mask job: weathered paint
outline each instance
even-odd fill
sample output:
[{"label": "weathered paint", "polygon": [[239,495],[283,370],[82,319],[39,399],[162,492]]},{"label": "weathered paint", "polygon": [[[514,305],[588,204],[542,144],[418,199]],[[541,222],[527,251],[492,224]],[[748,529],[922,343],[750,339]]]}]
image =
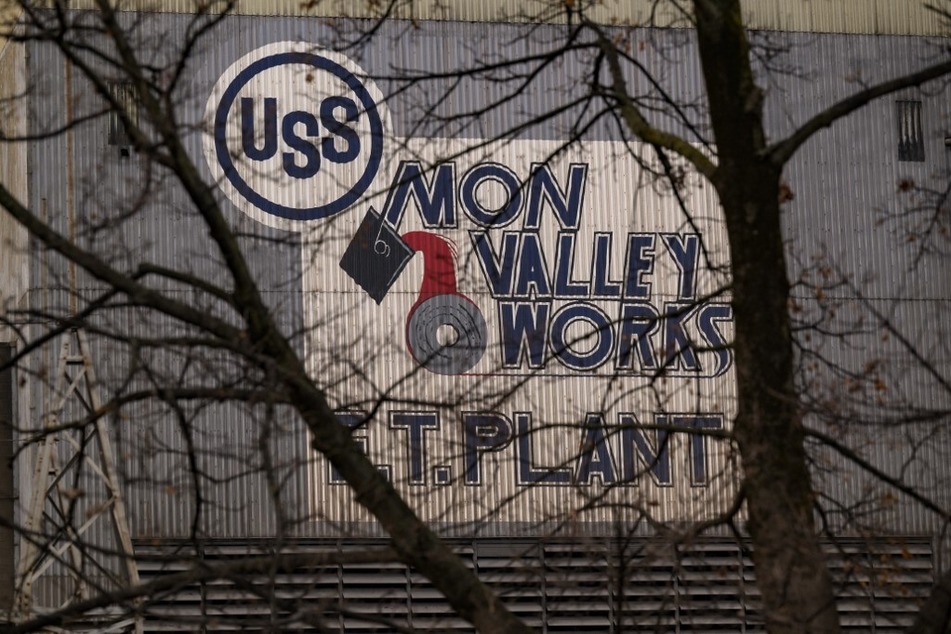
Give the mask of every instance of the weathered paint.
[{"label": "weathered paint", "polygon": [[[369,373],[363,387],[388,388],[413,365],[406,347],[405,318],[418,294],[422,263],[419,255],[407,265],[391,295],[378,307],[351,278],[340,274],[339,260],[370,203],[382,211],[396,171],[403,160],[445,158],[480,137],[494,137],[577,91],[584,67],[576,58],[540,81],[540,88],[526,91],[507,108],[467,126],[415,118],[440,85],[414,89],[386,99],[393,127],[384,133],[390,148],[380,167],[378,190],[368,190],[353,216],[320,225],[325,231],[298,237],[299,227],[268,227],[224,192],[220,200],[238,228],[267,238],[248,240],[254,268],[289,332],[310,332],[310,326],[339,324],[318,339],[294,340],[307,353],[316,380],[329,382],[338,368],[328,354],[346,332]],[[929,255],[919,262],[899,217],[882,223],[881,210],[901,204],[894,191],[904,175],[922,184],[944,168],[944,100],[921,92],[927,161],[921,165],[896,162],[894,104],[886,99],[814,138],[791,164],[786,178],[795,197],[785,208],[796,279],[808,268],[821,277],[817,258],[834,256],[834,267],[860,283],[878,311],[896,315],[938,368],[947,368],[947,269]],[[223,269],[209,253],[204,232],[179,191],[167,182],[150,181],[141,156],[124,159],[105,140],[103,119],[77,128],[73,145],[78,217],[91,221],[136,199],[144,181],[159,193],[134,220],[110,228],[112,238],[161,263],[186,263],[191,271],[213,280]],[[931,49],[919,38],[795,34],[783,36],[795,66],[812,74],[776,75],[767,95],[768,126],[776,137],[863,82],[902,73]],[[258,445],[262,412],[238,406],[195,414],[203,442],[230,453],[212,452],[201,457],[206,470],[222,477],[221,484],[205,483],[207,499],[215,501],[202,516],[204,534],[237,538],[272,534],[277,524],[266,482],[258,474],[242,472]],[[129,477],[150,476],[129,488],[130,507],[138,536],[180,536],[190,530],[192,494],[180,451],[186,446],[161,408],[130,409],[131,424],[122,428]],[[494,534],[531,531],[566,508],[565,490],[551,486],[525,497],[517,486],[514,447],[498,452],[482,451],[482,469],[507,487],[487,493],[485,508],[452,487],[404,485],[412,501],[438,523],[471,532],[476,524]],[[398,84],[386,78],[392,68],[457,69],[479,55],[490,55],[519,32],[520,26],[454,22],[425,22],[407,36],[406,23],[386,25],[357,60],[388,96]],[[263,45],[304,39],[317,45],[332,43],[337,34],[322,20],[242,18],[221,24],[212,45],[195,63],[181,120],[202,131],[214,86],[238,60]],[[454,479],[466,447],[458,415],[441,417],[448,396],[485,401],[505,390],[506,382],[461,376],[415,390],[431,372],[421,368],[398,388],[413,402],[386,410],[367,431],[375,460],[407,478],[408,418],[392,418],[393,411],[438,411],[447,435],[438,452],[454,452]],[[302,534],[372,530],[358,523],[342,527],[330,521],[355,517],[343,487],[316,485],[330,477],[326,466],[312,456],[303,431],[279,413],[264,421],[280,432],[272,450],[291,476],[279,499],[299,517],[315,520],[295,525]],[[913,373],[894,336],[883,345],[881,331],[855,333],[850,349],[824,340],[820,351],[860,370],[872,359],[890,359],[887,398],[946,406],[924,372]],[[593,128],[585,151],[595,158],[584,216],[604,214],[587,232],[606,222],[607,214],[632,210],[637,170],[620,159],[610,187],[599,173],[621,146],[612,142],[618,131],[607,124]],[[651,70],[670,80],[672,94],[689,101],[702,94],[689,32],[634,30],[631,43]],[[538,126],[496,150],[501,163],[524,177],[538,154],[547,155],[576,119],[570,114]],[[48,48],[33,47],[31,61],[48,98],[35,100],[36,125],[54,125],[63,112],[62,65]],[[670,517],[707,514],[706,499],[694,489],[654,488],[647,481],[635,490],[646,506]],[[478,302],[483,315],[500,315],[496,300],[485,298],[485,279],[471,250],[464,220],[455,236],[465,273],[457,290]],[[897,472],[917,439],[870,426],[868,454],[887,470]],[[604,387],[591,405],[588,391],[550,380],[532,389],[531,404],[572,399],[571,419],[600,410]],[[43,199],[55,221],[65,221],[66,176],[57,170],[33,172],[32,202],[42,209]],[[944,442],[925,444],[928,459],[910,473],[944,501],[950,461],[943,459]],[[930,534],[935,520],[916,506],[899,503],[880,516],[890,530]],[[834,460],[835,474],[824,489],[836,499],[855,500],[867,495],[866,477]],[[687,232],[649,187],[644,192],[646,233]],[[493,96],[483,83],[466,82],[436,111],[445,115],[481,105]],[[557,467],[583,439],[577,429],[573,439],[532,445],[534,464]],[[60,137],[37,144],[30,150],[37,165],[62,165],[66,144]],[[867,324],[872,316],[853,291],[840,287],[824,291],[823,298],[835,295]],[[121,352],[102,343],[103,377],[115,380],[122,376]],[[157,15],[152,31],[171,44],[185,17]],[[124,315],[118,325],[138,333],[173,331],[162,319],[141,323]],[[189,147],[207,177],[218,177],[206,164],[203,133],[189,134]],[[516,411],[529,411],[513,398],[468,411],[500,411],[514,423]],[[796,289],[804,316],[812,315],[822,304],[814,289]],[[682,411],[689,393],[669,384],[670,412]],[[356,404],[336,396],[340,409],[365,409],[373,390],[363,389]],[[86,90],[74,89],[80,113],[96,104]],[[504,498],[504,523],[488,517],[486,508]],[[611,525],[614,515],[589,516],[591,531]],[[457,179],[483,159],[458,158]],[[567,168],[560,162],[554,171],[560,184],[567,183]],[[636,379],[619,384],[620,393],[643,386]],[[413,207],[406,219],[420,229],[420,217]],[[729,412],[728,389],[725,406],[701,410]],[[34,271],[36,287],[42,287],[39,269]],[[97,286],[79,276],[87,291]],[[589,160],[566,154],[567,162]],[[537,32],[542,41],[554,31]]]}]

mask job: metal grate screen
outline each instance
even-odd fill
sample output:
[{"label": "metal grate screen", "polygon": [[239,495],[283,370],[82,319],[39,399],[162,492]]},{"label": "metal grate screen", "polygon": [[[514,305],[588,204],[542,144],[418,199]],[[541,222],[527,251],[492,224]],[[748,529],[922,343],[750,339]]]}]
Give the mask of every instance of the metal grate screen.
[{"label": "metal grate screen", "polygon": [[[609,540],[575,543],[494,539],[455,542],[458,553],[504,598],[508,607],[539,632],[763,632],[752,564],[741,545],[729,540],[702,540],[680,550],[647,539],[617,543]],[[348,565],[271,578],[223,580],[180,588],[146,604],[146,631],[337,631],[350,633],[406,631],[470,632],[472,627],[456,617],[426,579],[398,564]],[[840,542],[827,547],[840,598],[839,606],[845,632],[898,633],[909,625],[933,581],[931,544],[925,539],[900,538]],[[156,558],[164,549],[139,547],[142,581],[187,567],[185,560]],[[252,546],[212,544],[200,554],[205,563],[231,561],[261,552]],[[356,550],[385,542],[301,543],[297,548]]]}]

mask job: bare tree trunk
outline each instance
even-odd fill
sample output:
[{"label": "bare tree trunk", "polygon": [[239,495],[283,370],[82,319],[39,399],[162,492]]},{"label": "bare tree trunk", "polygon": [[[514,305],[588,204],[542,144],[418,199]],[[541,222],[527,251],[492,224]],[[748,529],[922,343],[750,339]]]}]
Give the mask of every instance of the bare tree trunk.
[{"label": "bare tree trunk", "polygon": [[725,213],[731,252],[734,314],[736,327],[735,348],[739,403],[734,433],[741,453],[757,582],[762,593],[768,630],[774,633],[839,632],[831,581],[817,537],[813,516],[814,498],[806,460],[801,416],[793,380],[793,349],[788,310],[789,285],[780,224],[779,189],[782,166],[772,164],[765,155],[766,144],[762,123],[762,93],[753,81],[748,45],[737,0],[695,0],[697,32],[719,162],[713,180]]},{"label": "bare tree trunk", "polygon": [[945,634],[951,630],[951,569],[939,579],[928,600],[921,608],[913,625],[907,632],[917,634]]},{"label": "bare tree trunk", "polygon": [[814,497],[807,465],[801,417],[793,385],[793,353],[787,306],[788,284],[779,223],[778,174],[769,167],[754,165],[726,172],[719,186],[730,237],[733,278],[733,301],[736,329],[743,335],[736,337],[735,347],[739,403],[734,432],[741,453],[755,568],[770,632],[837,632],[839,628],[831,582],[818,541],[813,518]]}]

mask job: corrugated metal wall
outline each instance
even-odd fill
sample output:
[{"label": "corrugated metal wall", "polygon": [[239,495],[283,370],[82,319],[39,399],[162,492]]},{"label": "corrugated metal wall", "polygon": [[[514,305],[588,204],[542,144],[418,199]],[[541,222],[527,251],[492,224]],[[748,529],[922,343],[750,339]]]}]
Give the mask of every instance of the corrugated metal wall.
[{"label": "corrugated metal wall", "polygon": [[[942,36],[947,34],[947,23],[924,2],[913,0],[804,0],[796,3],[783,0],[742,0],[744,23],[750,28],[788,31]],[[566,18],[561,3],[544,0],[481,0],[475,3],[468,0],[409,0],[394,3],[346,0],[322,0],[306,3],[295,0],[244,0],[236,4],[235,14],[267,16],[299,16],[334,18],[396,18],[412,20],[433,20],[503,22],[547,21],[564,22]],[[676,3],[651,0],[608,0],[597,2],[586,2],[588,18],[605,24],[666,27],[686,27],[690,22]],[[188,0],[155,0],[140,10],[189,13],[194,12],[194,4]],[[94,4],[88,0],[73,4],[74,9],[95,9]]]},{"label": "corrugated metal wall", "polygon": [[[827,431],[850,438],[860,453],[892,474],[902,474],[943,506],[949,503],[946,468],[948,440],[946,419],[907,428],[906,418],[949,410],[951,395],[936,376],[949,376],[948,312],[950,282],[947,271],[948,242],[938,229],[928,238],[923,230],[927,218],[948,218],[941,194],[947,187],[949,156],[945,142],[949,109],[943,83],[905,91],[880,100],[819,134],[802,149],[787,171],[786,179],[794,199],[785,205],[790,259],[796,263],[794,293],[803,311],[796,316],[803,325],[817,318],[826,336],[806,333],[802,336],[804,373],[815,407],[836,409],[837,421]],[[933,57],[932,44],[908,38],[868,37],[820,37],[793,35],[787,39],[790,54],[783,59],[789,68],[809,69],[816,59],[830,60],[822,70],[770,84],[770,125],[776,135],[787,134],[821,106],[843,98],[867,82],[907,73]],[[827,486],[853,501],[863,500],[870,526],[896,524],[912,531],[930,532],[936,518],[905,498],[893,499],[877,478],[834,466],[842,456],[829,455],[822,471]],[[921,101],[924,162],[899,161],[897,101]]]},{"label": "corrugated metal wall", "polygon": [[[8,324],[14,310],[22,308],[28,288],[27,233],[4,213],[0,221],[0,333],[4,362],[11,358],[16,335]],[[27,126],[25,106],[22,102],[25,67],[23,47],[3,42],[0,53],[0,128],[4,136],[14,137],[25,133]],[[18,520],[16,514],[15,493],[21,481],[17,466],[12,460],[15,416],[18,411],[17,404],[22,389],[18,389],[13,370],[7,369],[4,373],[4,386],[10,389],[3,396],[4,419],[0,424],[0,436],[4,454],[0,468],[0,502],[4,521]],[[0,179],[9,190],[23,200],[27,197],[26,147],[22,144],[0,143]],[[0,538],[4,563],[2,573],[5,584],[13,575],[14,536],[11,531],[4,530]],[[0,612],[10,609],[10,593],[4,593],[0,601]]]},{"label": "corrugated metal wall", "polygon": [[[27,237],[25,231],[5,214],[0,220],[0,298],[0,314],[11,308],[16,308],[27,289]],[[0,128],[5,136],[13,137],[24,134],[27,128],[25,105],[22,98],[25,87],[24,73],[25,67],[23,47],[5,43],[0,50],[0,106]],[[1,143],[0,148],[0,178],[9,191],[23,200],[27,196],[26,145],[18,143]],[[14,338],[5,325],[0,325],[0,337],[4,341],[10,341]]]},{"label": "corrugated metal wall", "polygon": [[[883,100],[817,137],[801,151],[786,175],[795,198],[785,206],[794,279],[808,281],[796,290],[804,318],[822,314],[824,327],[858,329],[843,339],[817,333],[804,344],[804,365],[821,357],[836,361],[847,373],[805,366],[802,380],[815,382],[815,393],[841,404],[840,439],[863,439],[853,447],[890,474],[903,474],[947,505],[950,476],[946,426],[913,427],[888,420],[873,428],[864,419],[903,410],[904,400],[934,409],[948,408],[947,397],[927,374],[910,366],[903,341],[879,325],[884,314],[941,373],[948,369],[948,269],[940,258],[907,240],[909,215],[892,214],[910,201],[896,193],[903,177],[926,186],[948,168],[943,142],[947,113],[944,91],[936,87],[909,96],[922,99],[927,161],[920,164],[898,163],[894,99]],[[289,414],[262,406],[220,406],[180,410],[143,404],[129,409],[118,428],[130,512],[138,538],[186,536],[196,527],[201,535],[236,538],[269,535],[282,528],[300,534],[371,531],[348,511],[333,511],[335,505],[349,506],[339,487],[312,487],[314,468],[303,430]],[[123,157],[118,147],[107,145],[106,119],[99,118],[32,147],[31,203],[84,243],[107,246],[118,263],[146,258],[158,264],[178,265],[205,279],[221,279],[222,264],[209,249],[206,232],[182,195],[161,171],[139,156]],[[578,57],[546,71],[541,79],[508,105],[474,121],[418,120],[418,115],[434,106],[437,113],[474,112],[497,96],[491,84],[471,78],[461,82],[448,100],[441,101],[443,84],[403,86],[391,76],[402,70],[459,69],[470,61],[528,47],[517,25],[451,23],[388,23],[364,49],[350,53],[388,95],[394,137],[495,137],[584,89],[585,59]],[[902,72],[930,53],[929,44],[914,37],[786,35],[778,42],[789,49],[787,71],[766,78],[771,132],[780,135],[832,100],[869,81]],[[206,176],[201,147],[201,119],[212,84],[237,58],[266,43],[297,39],[331,46],[347,34],[322,20],[245,18],[223,23],[190,64],[190,80],[179,96],[189,146]],[[303,298],[299,288],[305,276],[299,237],[253,223],[221,197],[235,225],[256,235],[245,238],[253,267],[279,317],[303,351],[305,327],[316,314],[337,313],[333,294],[319,291]],[[492,504],[505,502],[512,511],[500,524],[483,506],[469,505],[462,487],[410,496],[422,508],[433,500],[431,520],[497,534],[528,531],[549,530],[560,518],[547,513],[563,506],[553,490],[524,501],[519,490],[500,490]],[[830,455],[818,465],[833,521],[844,522],[845,512],[861,502],[869,513],[862,521],[905,533],[933,533],[935,518],[915,504],[892,503],[871,479]],[[88,86],[47,46],[32,46],[30,56],[35,126],[45,130],[93,112],[98,105]],[[663,78],[670,93],[691,104],[702,94],[689,32],[636,30],[630,34],[632,48],[647,67]],[[228,359],[198,359],[184,349],[176,360],[139,351],[139,360],[158,376],[186,375],[240,381],[246,368],[230,366]],[[138,335],[183,334],[173,323],[119,310],[98,318],[102,324]],[[116,385],[126,371],[130,348],[121,342],[99,340],[96,351],[105,385]],[[145,40],[178,43],[185,17],[166,15],[148,19],[142,27]],[[521,140],[559,140],[578,120],[577,109],[520,133]],[[51,269],[33,268],[33,288],[70,287],[70,269],[51,260]],[[866,373],[873,407],[849,404],[853,380],[871,365],[879,374]],[[276,497],[263,474],[262,443],[280,467],[281,487]],[[39,289],[33,305],[69,312],[69,300]],[[611,139],[618,133],[612,122],[600,121],[585,133],[589,140]],[[537,393],[540,400],[564,398],[563,389],[555,382]],[[607,510],[594,513],[590,530],[610,525],[615,516]],[[100,285],[76,273],[82,295],[93,298]],[[446,393],[423,398],[435,410],[445,404]],[[559,31],[539,28],[532,37],[549,42]],[[198,448],[199,476],[189,473],[193,445]],[[137,206],[137,214],[116,218],[111,211]],[[815,289],[831,277],[857,287],[838,285]],[[565,460],[564,456],[537,454],[538,462]],[[608,213],[614,203],[606,198],[598,203]],[[694,496],[690,489],[662,494]],[[40,392],[33,407],[43,408]]]}]

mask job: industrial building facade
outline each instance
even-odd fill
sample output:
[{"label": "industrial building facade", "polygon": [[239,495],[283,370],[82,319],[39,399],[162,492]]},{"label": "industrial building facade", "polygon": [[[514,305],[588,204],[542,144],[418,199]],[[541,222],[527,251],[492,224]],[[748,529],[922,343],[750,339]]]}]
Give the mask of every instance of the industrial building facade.
[{"label": "industrial building facade", "polygon": [[[376,467],[516,612],[541,631],[763,631],[739,496],[738,457],[728,437],[736,406],[727,238],[713,189],[681,165],[663,163],[648,146],[630,142],[618,120],[591,96],[590,52],[563,46],[569,24],[525,21],[516,10],[402,7],[384,20],[338,15],[233,15],[203,33],[208,18],[181,10],[120,13],[152,85],[163,89],[199,178],[210,183],[274,318]],[[0,415],[6,419],[9,505],[9,614],[21,621],[138,581],[156,583],[200,561],[230,565],[257,555],[364,551],[387,541],[335,470],[311,448],[307,429],[284,403],[266,398],[270,378],[179,320],[129,305],[98,277],[43,247],[5,215],[1,220],[6,355],[22,355],[0,382]],[[944,532],[949,504],[949,348],[948,91],[940,81],[884,97],[815,136],[789,165],[784,213],[804,397],[820,516],[846,631],[902,631],[949,562]],[[127,129],[137,124],[150,135],[130,79],[114,67],[95,10],[35,14],[41,24],[69,23],[79,57],[67,60],[51,37],[5,44],[0,85],[11,98],[4,135],[27,140],[0,144],[4,185],[55,231],[164,295],[228,324],[227,269],[189,195]],[[425,579],[406,566],[345,560],[304,571],[173,585],[120,610],[94,609],[73,628],[92,630],[396,631],[396,627],[467,631]],[[760,15],[753,20],[769,134],[782,137],[815,112],[869,84],[912,72],[941,52],[929,19],[892,33],[883,2],[873,27],[838,33],[868,17]],[[675,28],[605,27],[640,66],[631,83],[665,130],[704,137],[703,90],[694,35]],[[695,535],[691,528],[727,515],[731,518]]]}]

